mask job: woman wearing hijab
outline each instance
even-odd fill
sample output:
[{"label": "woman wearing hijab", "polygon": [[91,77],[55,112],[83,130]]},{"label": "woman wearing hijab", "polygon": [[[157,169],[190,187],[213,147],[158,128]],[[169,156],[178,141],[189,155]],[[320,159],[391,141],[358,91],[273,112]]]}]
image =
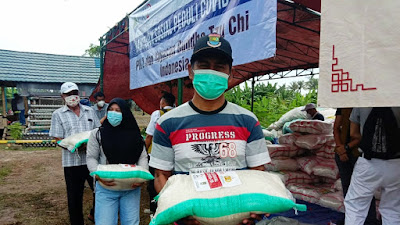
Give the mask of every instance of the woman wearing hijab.
[{"label": "woman wearing hijab", "polygon": [[[124,99],[116,98],[109,103],[107,110],[107,117],[101,127],[92,131],[88,142],[87,151],[87,165],[90,172],[96,171],[99,164],[135,164],[144,168],[148,169],[148,157],[144,146],[144,142],[137,123]],[[106,189],[98,183],[100,182],[107,186],[113,186],[116,184],[112,181],[105,181],[96,176],[95,203],[95,221],[96,225],[109,225],[118,223],[118,212],[119,210],[120,220],[122,225],[128,225],[139,224],[140,218],[139,214],[140,210],[140,184],[132,183],[132,190],[122,190],[118,191]]]}]

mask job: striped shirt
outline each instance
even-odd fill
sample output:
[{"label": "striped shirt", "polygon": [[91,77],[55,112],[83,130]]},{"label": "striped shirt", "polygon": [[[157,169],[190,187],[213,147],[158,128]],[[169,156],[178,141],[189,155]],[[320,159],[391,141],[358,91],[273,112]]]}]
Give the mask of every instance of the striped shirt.
[{"label": "striped shirt", "polygon": [[[79,104],[80,108],[80,113],[79,117],[71,110],[66,106],[64,106],[54,111],[52,115],[50,133],[49,131],[49,136],[59,138],[65,138],[78,133],[95,129],[101,125],[98,118],[93,109],[90,108],[90,107]],[[70,167],[75,166],[86,165],[86,152],[80,151],[76,151],[73,153],[65,149],[62,152],[62,163],[63,167]]]},{"label": "striped shirt", "polygon": [[157,123],[153,141],[151,158],[149,166],[162,170],[178,173],[188,173],[191,169],[213,167],[229,167],[237,169],[242,169],[250,167],[256,167],[270,162],[270,158],[259,122],[255,115],[249,111],[232,103],[227,102],[218,110],[211,112],[204,112],[195,107],[192,102],[188,102],[171,111],[160,118]]}]

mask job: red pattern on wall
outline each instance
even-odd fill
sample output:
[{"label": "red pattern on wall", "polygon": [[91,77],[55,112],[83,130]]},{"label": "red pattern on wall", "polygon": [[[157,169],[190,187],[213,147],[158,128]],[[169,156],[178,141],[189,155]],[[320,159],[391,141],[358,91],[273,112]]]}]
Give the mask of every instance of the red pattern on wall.
[{"label": "red pattern on wall", "polygon": [[349,75],[350,75],[349,72],[345,72],[341,69],[337,68],[338,66],[339,61],[337,57],[335,57],[335,45],[333,45],[332,58],[334,62],[332,65],[332,77],[331,82],[332,80],[331,92],[348,92],[348,91],[352,92],[359,91],[375,90],[378,88],[374,87],[366,88],[365,89],[364,84],[354,84],[354,87],[353,84],[353,79],[351,79]]}]

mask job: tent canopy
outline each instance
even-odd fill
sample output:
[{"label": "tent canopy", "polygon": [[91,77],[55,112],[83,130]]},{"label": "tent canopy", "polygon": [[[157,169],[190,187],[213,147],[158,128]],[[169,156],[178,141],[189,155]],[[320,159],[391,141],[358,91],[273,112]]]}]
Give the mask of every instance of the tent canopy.
[{"label": "tent canopy", "polygon": [[[314,1],[300,0],[289,1],[283,0],[277,0],[277,16],[276,41],[277,48],[275,57],[233,67],[233,78],[229,82],[229,89],[251,78],[259,76],[265,76],[269,79],[276,79],[277,73],[295,70],[305,70],[318,67],[319,57],[320,21],[320,14],[321,2],[318,0]],[[177,80],[157,84],[137,89],[130,90],[129,85],[129,42],[128,21],[127,16],[101,38],[104,53],[103,78],[103,91],[108,102],[115,97],[120,97],[126,99],[133,99],[140,108],[149,113],[159,108],[159,100],[164,91],[170,92],[177,96],[178,92],[177,84]],[[193,89],[191,85],[191,81],[186,78],[184,79],[183,102],[190,100],[193,95]],[[100,91],[100,81],[95,91]],[[283,78],[285,75],[279,75],[278,78]]]}]

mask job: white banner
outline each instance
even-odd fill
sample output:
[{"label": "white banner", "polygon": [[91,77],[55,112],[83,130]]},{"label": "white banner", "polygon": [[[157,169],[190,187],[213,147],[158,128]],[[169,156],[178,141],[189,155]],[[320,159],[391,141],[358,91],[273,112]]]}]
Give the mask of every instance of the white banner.
[{"label": "white banner", "polygon": [[400,85],[400,65],[399,61],[400,55],[400,1],[358,0],[336,0],[334,1],[322,1],[321,20],[320,69],[318,96],[318,105],[322,107],[359,107],[400,106]]},{"label": "white banner", "polygon": [[276,46],[276,36],[277,4],[276,0],[156,0],[150,0],[129,16],[130,62],[130,89],[134,89],[183,77],[188,76],[187,65],[189,64],[194,45],[199,38],[213,32],[219,33],[227,39],[231,44],[233,52],[233,65],[238,65],[268,58],[275,54]]}]

